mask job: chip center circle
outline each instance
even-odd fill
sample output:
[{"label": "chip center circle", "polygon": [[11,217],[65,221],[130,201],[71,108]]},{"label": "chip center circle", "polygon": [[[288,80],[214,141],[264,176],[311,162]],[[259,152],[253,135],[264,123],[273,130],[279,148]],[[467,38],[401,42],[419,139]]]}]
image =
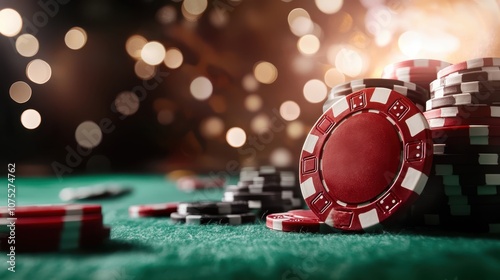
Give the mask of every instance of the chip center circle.
[{"label": "chip center circle", "polygon": [[322,175],[330,194],[335,199],[348,204],[360,204],[369,202],[386,192],[398,174],[401,164],[402,144],[394,125],[381,114],[369,112],[365,112],[349,117],[335,128],[323,148],[322,167]]}]

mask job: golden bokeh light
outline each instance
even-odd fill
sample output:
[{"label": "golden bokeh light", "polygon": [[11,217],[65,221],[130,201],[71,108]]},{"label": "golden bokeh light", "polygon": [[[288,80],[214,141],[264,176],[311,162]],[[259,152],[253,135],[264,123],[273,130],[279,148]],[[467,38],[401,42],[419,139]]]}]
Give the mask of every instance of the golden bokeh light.
[{"label": "golden bokeh light", "polygon": [[166,5],[159,9],[156,14],[156,17],[159,23],[166,25],[175,22],[177,18],[177,13],[176,8],[170,5]]},{"label": "golden bokeh light", "polygon": [[257,91],[259,87],[259,83],[255,78],[255,76],[251,74],[248,74],[244,76],[242,80],[242,86],[246,91],[251,92]]},{"label": "golden bokeh light", "polygon": [[201,76],[196,78],[191,82],[190,87],[190,91],[193,97],[198,100],[205,100],[209,98],[212,94],[213,90],[213,86],[210,80],[203,76]]},{"label": "golden bokeh light", "polygon": [[31,130],[32,129],[36,129],[41,123],[41,116],[39,112],[33,109],[26,109],[21,115],[21,122],[24,127]]},{"label": "golden bokeh light", "polygon": [[298,40],[297,47],[300,52],[305,55],[312,55],[318,52],[318,51],[320,47],[320,41],[315,35],[309,34],[303,36]]},{"label": "golden bokeh light", "polygon": [[136,59],[140,59],[141,57],[141,51],[143,47],[147,44],[147,40],[143,37],[139,35],[133,35],[127,39],[125,47],[127,52],[132,58]]},{"label": "golden bokeh light", "polygon": [[251,112],[255,112],[262,108],[262,104],[263,102],[261,97],[259,95],[255,94],[251,94],[246,97],[244,103],[246,109]]},{"label": "golden bokeh light", "polygon": [[421,50],[422,48],[422,40],[420,34],[414,31],[407,31],[400,35],[400,36],[398,40],[398,45],[401,52],[405,55],[411,58],[413,58],[417,56]]},{"label": "golden bokeh light", "polygon": [[229,145],[236,148],[242,147],[246,142],[247,137],[245,132],[242,128],[236,127],[232,127],[227,131],[226,136],[226,140]]},{"label": "golden bokeh light", "polygon": [[326,14],[333,14],[337,12],[342,8],[343,4],[343,0],[315,0],[315,3],[318,9],[322,12]]},{"label": "golden bokeh light", "polygon": [[276,67],[271,63],[266,61],[261,61],[257,63],[256,63],[254,67],[254,75],[257,81],[258,81],[264,84],[271,84],[277,79],[278,75],[278,71]]},{"label": "golden bokeh light", "polygon": [[0,34],[5,35],[3,36],[11,37],[15,36],[21,31],[23,23],[22,19],[19,13],[15,10],[10,8],[8,8],[0,10]]},{"label": "golden bokeh light", "polygon": [[284,148],[277,148],[270,153],[269,160],[271,164],[272,165],[276,167],[281,168],[290,167],[293,163],[293,156],[291,152],[288,149]]},{"label": "golden bokeh light", "polygon": [[208,4],[207,0],[184,0],[182,7],[189,15],[196,16],[200,16],[207,8]]},{"label": "golden bokeh light", "polygon": [[29,62],[26,68],[26,74],[29,79],[33,82],[37,84],[43,84],[47,82],[51,78],[52,72],[50,65],[46,62],[40,59],[36,59],[30,62]]},{"label": "golden bokeh light", "polygon": [[156,66],[150,65],[141,60],[137,60],[134,66],[134,71],[136,75],[140,78],[144,80],[148,80],[154,77],[157,71]]},{"label": "golden bokeh light", "polygon": [[84,121],[76,128],[75,133],[75,139],[78,144],[82,147],[90,149],[97,147],[101,143],[103,136],[102,132],[99,126],[95,122],[89,121]]},{"label": "golden bokeh light", "polygon": [[309,14],[305,9],[301,8],[296,8],[292,10],[288,13],[287,19],[289,26],[292,26],[294,21],[299,18],[301,17],[310,19],[310,15]]},{"label": "golden bokeh light", "polygon": [[305,128],[304,124],[301,121],[297,120],[289,123],[288,124],[286,128],[286,132],[289,138],[290,137],[292,139],[298,139],[302,138],[305,134]]},{"label": "golden bokeh light", "polygon": [[340,84],[345,83],[345,75],[339,71],[335,68],[330,68],[325,72],[324,79],[325,82],[328,87],[333,87]]},{"label": "golden bokeh light", "polygon": [[270,130],[270,119],[267,115],[262,113],[254,117],[251,121],[250,126],[253,132],[258,134],[262,134]]},{"label": "golden bokeh light", "polygon": [[126,116],[132,115],[136,113],[139,109],[140,103],[139,99],[135,93],[127,91],[124,91],[119,94],[115,99],[114,104],[117,110],[117,111]]},{"label": "golden bokeh light", "polygon": [[[354,77],[359,76],[362,72],[364,68],[363,58],[359,52],[349,47],[340,47],[334,56],[334,64],[337,69],[342,73],[350,77]],[[335,52],[335,49],[330,48],[329,52]],[[328,53],[329,58],[334,55]]]},{"label": "golden bokeh light", "polygon": [[39,43],[37,39],[37,38],[30,34],[22,34],[16,39],[16,43],[15,44],[17,52],[21,55],[25,57],[31,57],[37,54],[37,53],[39,49]]},{"label": "golden bokeh light", "polygon": [[9,94],[12,100],[16,102],[21,104],[26,102],[30,99],[32,94],[32,90],[30,86],[26,83],[22,81],[18,81],[14,83],[13,83],[10,88],[9,90]]},{"label": "golden bokeh light", "polygon": [[321,81],[316,79],[313,79],[306,82],[303,88],[303,94],[306,100],[311,103],[317,103],[321,102],[326,98],[328,91],[328,90],[325,84]]},{"label": "golden bokeh light", "polygon": [[83,28],[79,27],[72,27],[66,34],[64,39],[67,46],[69,48],[73,50],[78,50],[84,47],[87,41],[87,34],[86,32]]},{"label": "golden bokeh light", "polygon": [[292,121],[296,119],[300,116],[300,111],[301,111],[299,106],[296,102],[292,101],[286,101],[281,104],[279,111],[282,118],[288,121]]},{"label": "golden bokeh light", "polygon": [[181,66],[183,62],[183,57],[182,53],[179,49],[175,48],[170,48],[166,51],[165,56],[164,63],[167,67],[171,69],[175,69]]},{"label": "golden bokeh light", "polygon": [[207,138],[211,139],[221,136],[224,131],[225,126],[224,123],[221,118],[213,116],[206,119],[200,124],[200,131],[203,136]]},{"label": "golden bokeh light", "polygon": [[166,52],[164,47],[161,43],[154,41],[145,44],[141,50],[141,59],[146,63],[152,65],[157,65],[163,62],[165,58]]}]

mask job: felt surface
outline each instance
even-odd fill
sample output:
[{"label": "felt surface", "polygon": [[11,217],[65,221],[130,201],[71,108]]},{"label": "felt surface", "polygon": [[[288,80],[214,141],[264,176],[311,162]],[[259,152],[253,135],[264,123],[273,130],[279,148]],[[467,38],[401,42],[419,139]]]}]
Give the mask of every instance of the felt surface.
[{"label": "felt surface", "polygon": [[[500,240],[492,237],[416,234],[408,231],[376,234],[317,234],[283,233],[267,229],[263,222],[242,226],[220,226],[216,225],[200,226],[172,225],[166,218],[147,218],[133,219],[128,217],[128,206],[134,204],[207,199],[221,199],[221,191],[198,192],[189,194],[178,191],[173,183],[158,175],[109,175],[96,176],[70,177],[61,182],[52,178],[20,178],[16,179],[18,205],[41,203],[58,203],[58,193],[61,188],[69,186],[81,186],[95,183],[110,182],[129,184],[135,188],[133,194],[121,198],[102,200],[105,223],[112,226],[112,241],[96,251],[29,254],[24,253],[16,255],[16,273],[8,272],[5,252],[1,252],[0,279],[228,279],[420,279],[500,279]],[[5,205],[6,199],[1,199],[0,205]]]}]

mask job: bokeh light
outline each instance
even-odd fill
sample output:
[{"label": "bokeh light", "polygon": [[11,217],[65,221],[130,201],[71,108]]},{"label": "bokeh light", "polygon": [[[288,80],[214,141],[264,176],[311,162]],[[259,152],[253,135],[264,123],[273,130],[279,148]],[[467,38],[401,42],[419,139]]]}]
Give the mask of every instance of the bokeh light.
[{"label": "bokeh light", "polygon": [[202,14],[207,8],[208,4],[207,0],[184,0],[182,7],[189,15],[194,16],[198,16]]},{"label": "bokeh light", "polygon": [[89,121],[84,121],[76,128],[75,133],[75,139],[78,144],[82,147],[90,149],[96,147],[101,143],[103,135],[101,130],[99,126],[95,122]]},{"label": "bokeh light", "polygon": [[251,74],[248,74],[244,76],[242,80],[242,85],[245,90],[249,92],[253,92],[259,89],[259,83],[255,78],[255,76]]},{"label": "bokeh light", "polygon": [[253,132],[257,133],[258,134],[262,134],[270,130],[270,119],[267,115],[262,113],[254,117],[251,121],[250,126]]},{"label": "bokeh light", "polygon": [[315,3],[319,10],[324,13],[327,14],[333,14],[337,12],[342,8],[343,4],[343,0],[315,0]]},{"label": "bokeh light", "polygon": [[24,127],[28,129],[34,129],[38,127],[41,123],[41,116],[38,111],[37,111],[33,109],[26,109],[21,115],[21,122]]},{"label": "bokeh light", "polygon": [[64,39],[67,46],[69,48],[73,50],[79,50],[79,49],[83,48],[87,41],[87,34],[85,30],[79,27],[72,27],[66,34]]},{"label": "bokeh light", "polygon": [[16,10],[8,8],[0,10],[0,34],[5,35],[3,36],[11,37],[15,36],[21,31],[23,23],[20,15]]},{"label": "bokeh light", "polygon": [[255,112],[262,108],[262,104],[263,102],[261,97],[259,95],[255,94],[251,94],[246,97],[244,102],[245,106],[246,109],[251,112]]},{"label": "bokeh light", "polygon": [[242,146],[246,143],[246,139],[247,137],[245,132],[242,128],[236,127],[232,127],[227,131],[226,136],[226,140],[229,145],[233,147],[238,148]]},{"label": "bokeh light", "polygon": [[26,68],[26,74],[29,79],[33,82],[37,84],[43,84],[47,82],[51,78],[52,72],[50,65],[46,62],[40,59],[36,59],[30,62],[29,62]]},{"label": "bokeh light", "polygon": [[351,77],[356,77],[362,73],[364,67],[363,60],[360,54],[355,49],[344,47],[339,50],[335,56],[335,60],[334,63],[336,68],[344,74]]},{"label": "bokeh light", "polygon": [[206,119],[201,122],[200,127],[200,131],[203,136],[207,138],[211,139],[221,136],[224,131],[225,126],[224,123],[221,118],[213,116]]},{"label": "bokeh light", "polygon": [[167,67],[171,69],[175,69],[181,66],[183,62],[183,57],[182,53],[179,49],[175,48],[170,48],[166,51],[165,56],[164,63]]},{"label": "bokeh light", "polygon": [[158,122],[163,125],[168,125],[172,123],[175,119],[175,115],[174,114],[171,110],[165,109],[160,111],[159,110],[157,117]]},{"label": "bokeh light", "polygon": [[144,80],[146,80],[150,79],[154,77],[156,73],[156,66],[150,65],[141,60],[137,60],[134,66],[134,71],[136,75],[140,78]]},{"label": "bokeh light", "polygon": [[287,135],[292,139],[298,139],[302,138],[305,134],[305,127],[303,123],[301,121],[297,120],[289,123],[288,124],[286,128]]},{"label": "bokeh light", "polygon": [[340,84],[345,83],[345,75],[339,71],[335,68],[331,68],[325,72],[324,79],[325,82],[328,87],[333,87]]},{"label": "bokeh light", "polygon": [[30,86],[26,83],[22,81],[18,81],[14,83],[13,83],[10,88],[9,90],[9,94],[12,100],[16,102],[21,104],[26,102],[30,99],[32,94],[32,90]]},{"label": "bokeh light", "polygon": [[201,76],[196,78],[191,82],[190,87],[190,91],[193,97],[198,100],[205,100],[209,98],[212,94],[213,90],[213,87],[211,81],[207,78],[203,76]]},{"label": "bokeh light", "polygon": [[141,56],[142,60],[148,64],[153,65],[157,65],[163,62],[165,58],[166,52],[164,46],[160,43],[155,41],[151,41],[144,45],[141,51]]},{"label": "bokeh light", "polygon": [[308,34],[312,33],[314,29],[314,24],[310,17],[309,13],[305,10],[301,8],[296,8],[289,12],[287,19],[290,29],[293,34],[299,37]]},{"label": "bokeh light", "polygon": [[303,94],[306,100],[311,103],[318,103],[322,101],[326,98],[327,94],[327,88],[325,84],[321,81],[316,79],[312,79],[305,83],[305,84],[303,88]]},{"label": "bokeh light", "polygon": [[300,108],[298,104],[296,102],[292,101],[286,101],[281,104],[280,109],[280,114],[282,118],[288,121],[292,121],[296,119],[300,116]]},{"label": "bokeh light", "polygon": [[416,32],[412,31],[409,31],[402,33],[398,40],[398,43],[400,51],[405,55],[409,57],[414,57],[418,55],[422,48],[422,42],[420,34]]},{"label": "bokeh light", "polygon": [[30,34],[21,34],[16,40],[16,49],[20,55],[24,56],[25,57],[31,57],[37,54],[37,53],[39,49],[39,43],[37,39],[37,38]]},{"label": "bokeh light", "polygon": [[305,55],[311,55],[317,53],[320,47],[320,41],[315,35],[309,34],[301,37],[298,41],[297,46],[300,52]]},{"label": "bokeh light", "polygon": [[137,112],[139,108],[140,103],[139,99],[135,93],[127,91],[123,92],[121,92],[115,99],[114,104],[118,112],[119,112],[124,115],[128,116],[133,114]]},{"label": "bokeh light", "polygon": [[283,168],[291,166],[293,163],[293,158],[292,154],[288,149],[284,148],[277,148],[270,153],[270,157],[269,160],[272,165],[277,167],[279,168]]},{"label": "bokeh light", "polygon": [[256,64],[254,68],[254,75],[257,81],[258,81],[264,84],[271,84],[277,79],[278,75],[278,71],[277,69],[272,63],[264,61],[263,61],[256,63]]},{"label": "bokeh light", "polygon": [[177,13],[176,9],[172,6],[170,5],[166,5],[158,10],[156,14],[156,17],[159,23],[166,25],[167,24],[173,23],[177,18]]},{"label": "bokeh light", "polygon": [[136,59],[140,59],[141,57],[141,51],[143,47],[147,44],[147,40],[142,36],[138,35],[133,35],[127,39],[125,47],[127,52],[132,58]]}]

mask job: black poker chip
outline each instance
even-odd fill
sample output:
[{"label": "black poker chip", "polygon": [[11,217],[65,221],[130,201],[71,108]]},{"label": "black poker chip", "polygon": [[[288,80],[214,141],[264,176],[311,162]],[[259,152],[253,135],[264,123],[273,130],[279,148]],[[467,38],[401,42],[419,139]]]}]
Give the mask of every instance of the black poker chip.
[{"label": "black poker chip", "polygon": [[177,212],[182,215],[199,214],[217,215],[224,214],[236,214],[247,213],[249,210],[248,203],[244,201],[223,202],[219,201],[201,201],[197,202],[191,202],[181,203],[178,205]]},{"label": "black poker chip", "polygon": [[171,214],[171,219],[173,222],[197,225],[214,224],[218,224],[237,225],[253,223],[256,219],[256,215],[250,212],[246,213],[237,214],[215,215],[183,215],[176,212]]}]

